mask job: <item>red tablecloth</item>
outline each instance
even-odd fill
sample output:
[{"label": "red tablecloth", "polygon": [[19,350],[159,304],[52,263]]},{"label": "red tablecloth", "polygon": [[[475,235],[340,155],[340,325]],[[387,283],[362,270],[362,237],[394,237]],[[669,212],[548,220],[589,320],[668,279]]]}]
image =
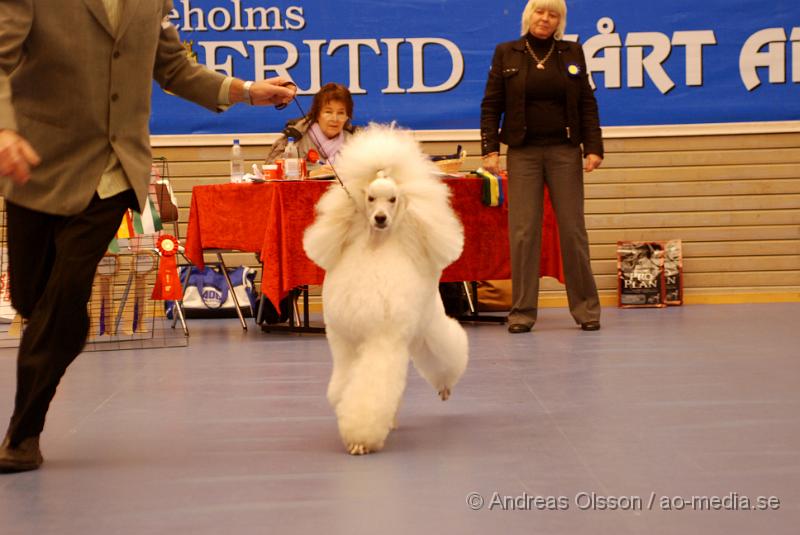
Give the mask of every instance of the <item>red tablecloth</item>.
[{"label": "red tablecloth", "polygon": [[[203,267],[203,250],[212,248],[231,249],[258,253],[263,264],[262,291],[275,305],[293,288],[301,285],[322,283],[325,273],[307,258],[302,247],[302,237],[305,230],[314,220],[314,204],[328,187],[339,187],[337,183],[325,181],[288,181],[257,184],[226,184],[194,187],[185,246],[186,256],[196,265]],[[486,207],[481,202],[481,181],[473,177],[446,180],[453,194],[452,203],[464,226],[465,244],[461,257],[444,271],[442,281],[509,279],[510,275],[507,204],[501,207]],[[543,224],[542,258],[540,275],[553,277],[563,282],[563,277],[555,218],[546,194]]]}]

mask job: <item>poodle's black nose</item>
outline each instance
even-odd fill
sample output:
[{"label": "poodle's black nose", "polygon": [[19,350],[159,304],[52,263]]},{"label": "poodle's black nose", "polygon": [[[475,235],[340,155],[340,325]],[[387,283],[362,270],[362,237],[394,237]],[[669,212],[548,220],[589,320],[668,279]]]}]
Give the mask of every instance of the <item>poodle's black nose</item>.
[{"label": "poodle's black nose", "polygon": [[387,217],[387,216],[382,214],[378,214],[374,216],[374,218],[375,222],[379,225],[383,225],[386,223]]}]

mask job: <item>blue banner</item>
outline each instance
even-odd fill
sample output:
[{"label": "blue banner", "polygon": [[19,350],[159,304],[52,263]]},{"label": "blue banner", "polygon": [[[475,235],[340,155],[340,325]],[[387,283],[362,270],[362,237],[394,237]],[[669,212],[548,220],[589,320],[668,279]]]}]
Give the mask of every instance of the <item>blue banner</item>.
[{"label": "blue banner", "polygon": [[[300,89],[299,103],[307,112],[313,95],[322,84],[333,81],[348,85],[355,98],[354,124],[395,121],[414,130],[477,129],[486,76],[496,44],[520,37],[523,0],[408,0],[401,2],[370,0],[322,0],[286,2],[265,0],[175,0],[170,22],[177,26],[189,54],[217,71],[244,79],[262,79],[281,74],[290,76]],[[583,43],[604,126],[684,124],[800,120],[800,4],[795,0],[775,0],[767,4],[753,0],[723,0],[651,2],[628,0],[568,0],[566,38]],[[287,120],[301,115],[295,104],[283,111],[238,105],[222,115],[208,113],[154,86],[152,134],[239,133],[279,132]]]}]

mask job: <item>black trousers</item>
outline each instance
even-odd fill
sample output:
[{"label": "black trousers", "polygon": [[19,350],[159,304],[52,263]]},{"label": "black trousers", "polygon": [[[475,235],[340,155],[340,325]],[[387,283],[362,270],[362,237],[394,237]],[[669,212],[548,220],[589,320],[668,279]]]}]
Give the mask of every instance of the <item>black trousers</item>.
[{"label": "black trousers", "polygon": [[18,355],[15,407],[7,433],[12,447],[28,437],[37,436],[43,431],[46,414],[61,378],[69,365],[83,349],[88,335],[89,317],[87,309],[96,268],[117,230],[126,209],[137,205],[132,189],[106,199],[100,199],[96,194],[85,210],[73,216],[55,216],[6,202],[10,284],[12,305],[28,321],[21,338]]}]

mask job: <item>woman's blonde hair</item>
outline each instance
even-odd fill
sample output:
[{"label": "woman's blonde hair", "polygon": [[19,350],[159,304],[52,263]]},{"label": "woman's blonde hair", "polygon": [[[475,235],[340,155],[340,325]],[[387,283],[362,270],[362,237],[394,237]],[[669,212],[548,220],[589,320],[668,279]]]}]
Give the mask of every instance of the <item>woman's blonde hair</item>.
[{"label": "woman's blonde hair", "polygon": [[541,8],[559,13],[560,17],[558,26],[554,34],[554,38],[558,40],[562,39],[565,31],[566,25],[567,9],[565,0],[529,0],[523,11],[521,22],[521,35],[525,35],[529,32],[532,15],[537,8]]}]

